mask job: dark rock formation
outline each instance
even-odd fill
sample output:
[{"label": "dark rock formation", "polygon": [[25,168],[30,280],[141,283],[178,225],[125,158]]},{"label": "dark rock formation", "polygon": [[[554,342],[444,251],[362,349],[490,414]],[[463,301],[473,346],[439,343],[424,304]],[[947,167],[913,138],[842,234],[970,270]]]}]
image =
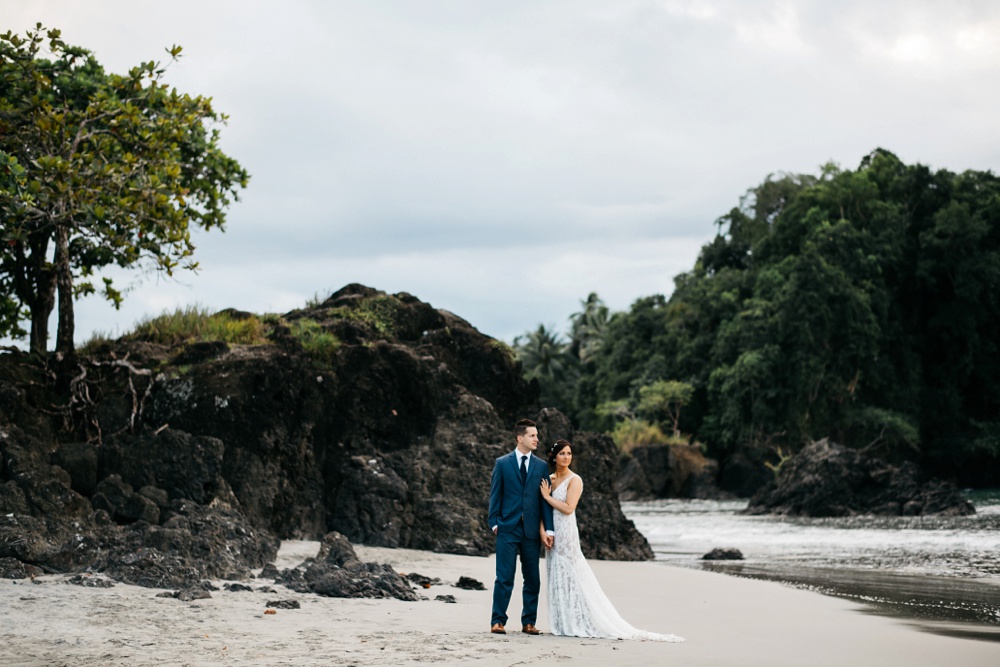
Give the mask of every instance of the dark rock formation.
[{"label": "dark rock formation", "polygon": [[584,491],[576,511],[582,549],[588,557],[617,560],[652,559],[654,554],[645,539],[637,531],[632,522],[623,517],[614,484],[618,477],[619,449],[608,435],[573,431],[568,419],[555,409],[541,411],[536,420],[539,426],[540,442],[538,453],[544,459],[552,443],[558,439],[565,439],[572,443],[573,457],[572,469],[584,479]]},{"label": "dark rock formation", "polygon": [[80,586],[94,588],[110,588],[115,586],[115,583],[110,579],[100,576],[92,576],[88,574],[77,574],[65,581],[65,583]]},{"label": "dark rock formation", "polygon": [[223,589],[232,592],[252,592],[253,588],[250,586],[238,583],[227,583],[223,585]]},{"label": "dark rock formation", "polygon": [[99,458],[97,448],[89,443],[63,443],[51,456],[51,460],[54,465],[58,465],[70,475],[72,489],[85,496],[93,495],[98,482]]},{"label": "dark rock formation", "polygon": [[887,515],[968,515],[976,511],[953,484],[939,480],[925,478],[915,464],[908,462],[894,465],[824,439],[811,443],[782,465],[778,479],[752,497],[746,512],[752,514],[778,514],[794,516],[833,517],[864,514]]},{"label": "dark rock formation", "polygon": [[715,484],[719,466],[715,460],[706,458],[697,445],[675,444],[636,446],[624,460],[615,487],[621,500],[646,500],[658,498],[717,498],[727,496]]},{"label": "dark rock formation", "polygon": [[254,528],[237,510],[221,503],[205,506],[188,501],[173,501],[164,523],[155,526],[140,522],[123,527],[110,527],[99,534],[98,552],[89,566],[127,583],[155,587],[184,587],[205,578],[239,580],[250,578],[250,571],[272,561],[277,552],[278,542],[271,533]]},{"label": "dark rock formation", "polygon": [[266,608],[284,609],[288,610],[293,609],[300,609],[301,607],[300,603],[296,600],[276,600],[266,602]]},{"label": "dark rock formation", "polygon": [[[205,577],[241,578],[274,559],[278,538],[318,539],[334,530],[357,543],[475,555],[491,554],[495,541],[486,524],[489,477],[495,459],[513,448],[512,424],[520,417],[537,417],[550,436],[574,436],[567,419],[554,410],[538,411],[537,386],[524,381],[509,347],[479,333],[464,320],[403,293],[393,296],[352,284],[316,307],[286,314],[280,322],[268,324],[272,343],[257,345],[202,343],[172,346],[128,338],[105,344],[60,376],[34,356],[0,355],[0,556],[50,571],[103,571],[130,583],[181,589]],[[644,539],[623,516],[612,487],[617,474],[617,451],[610,439],[579,433],[573,442],[579,449],[578,471],[589,481],[579,513],[584,551],[591,557],[641,559],[652,555]],[[295,333],[305,324],[337,339],[318,353]]]},{"label": "dark rock formation", "polygon": [[202,587],[192,586],[181,590],[162,592],[155,597],[172,598],[182,601],[187,602],[204,599],[211,599],[212,596],[210,591]]},{"label": "dark rock formation", "polygon": [[470,590],[486,590],[485,584],[471,577],[461,576],[454,586],[461,589]]},{"label": "dark rock formation", "polygon": [[731,548],[714,548],[710,551],[702,556],[702,560],[742,560],[745,558],[739,549]]},{"label": "dark rock formation", "polygon": [[433,578],[417,573],[409,573],[402,576],[410,582],[418,586],[425,588],[429,588],[433,585],[441,585],[442,581],[438,578]]},{"label": "dark rock formation", "polygon": [[359,560],[349,541],[341,533],[331,532],[323,540],[319,554],[315,559],[310,559],[293,569],[283,571],[275,581],[297,592],[310,592],[329,597],[356,598],[395,598],[407,601],[417,601],[417,597],[406,580],[386,564],[364,563]]},{"label": "dark rock formation", "polygon": [[18,579],[33,578],[44,573],[41,569],[35,566],[26,564],[15,558],[9,557],[0,558],[0,579]]}]

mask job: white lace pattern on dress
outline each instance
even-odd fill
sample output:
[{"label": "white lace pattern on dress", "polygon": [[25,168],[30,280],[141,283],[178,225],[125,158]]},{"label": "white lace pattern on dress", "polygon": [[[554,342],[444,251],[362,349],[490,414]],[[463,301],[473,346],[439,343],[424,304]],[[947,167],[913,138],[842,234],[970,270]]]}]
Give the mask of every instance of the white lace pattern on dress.
[{"label": "white lace pattern on dress", "polygon": [[[567,515],[554,509],[555,545],[546,555],[548,605],[551,630],[553,635],[618,639],[641,639],[674,642],[683,642],[683,638],[673,635],[657,634],[640,630],[627,623],[618,613],[603,591],[582,553],[575,513]],[[578,475],[572,474],[552,491],[552,496],[565,503],[568,493],[569,481]]]}]

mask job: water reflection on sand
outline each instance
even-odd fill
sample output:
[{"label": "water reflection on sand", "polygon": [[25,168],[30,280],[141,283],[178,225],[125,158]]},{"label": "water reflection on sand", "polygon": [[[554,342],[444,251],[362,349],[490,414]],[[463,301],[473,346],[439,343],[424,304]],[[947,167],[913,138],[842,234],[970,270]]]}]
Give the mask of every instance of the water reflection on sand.
[{"label": "water reflection on sand", "polygon": [[[923,630],[974,639],[1000,641],[1000,491],[968,494],[978,513],[968,517],[859,517],[820,519],[748,516],[740,514],[747,501],[673,500],[622,504],[623,509],[649,541],[658,560],[674,565],[700,568],[735,575],[776,581],[860,602],[868,612],[904,618]],[[738,547],[746,559],[742,561],[703,561],[700,557],[714,547]]]}]

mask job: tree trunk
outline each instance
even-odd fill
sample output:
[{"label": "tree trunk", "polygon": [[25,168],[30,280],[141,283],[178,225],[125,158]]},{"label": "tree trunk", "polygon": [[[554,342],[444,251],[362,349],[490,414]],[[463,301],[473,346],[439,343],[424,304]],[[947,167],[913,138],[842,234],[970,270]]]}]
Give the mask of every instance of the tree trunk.
[{"label": "tree trunk", "polygon": [[56,276],[47,260],[48,236],[43,234],[32,234],[27,245],[28,252],[24,253],[24,247],[19,244],[14,248],[14,264],[13,281],[14,291],[18,298],[30,311],[31,328],[29,338],[29,349],[32,354],[44,355],[47,350],[49,317],[55,305],[56,285]]},{"label": "tree trunk", "polygon": [[23,302],[27,303],[31,316],[31,327],[29,347],[31,353],[41,355],[46,354],[49,335],[48,331],[49,319],[55,306],[56,294],[56,275],[49,267],[45,267],[45,255],[40,253],[38,261],[39,267],[36,272],[36,277],[35,281],[27,280],[29,286],[21,297]]},{"label": "tree trunk", "polygon": [[75,325],[73,297],[73,280],[70,264],[68,242],[68,231],[65,226],[60,225],[56,232],[56,244],[54,260],[56,273],[56,282],[58,290],[58,314],[56,352],[64,358],[72,357],[75,353],[74,342]]},{"label": "tree trunk", "polygon": [[29,306],[31,317],[31,326],[29,342],[29,349],[32,354],[44,355],[47,349],[48,333],[48,321],[55,302],[55,281],[51,285],[52,290],[46,290],[48,294],[40,294]]}]

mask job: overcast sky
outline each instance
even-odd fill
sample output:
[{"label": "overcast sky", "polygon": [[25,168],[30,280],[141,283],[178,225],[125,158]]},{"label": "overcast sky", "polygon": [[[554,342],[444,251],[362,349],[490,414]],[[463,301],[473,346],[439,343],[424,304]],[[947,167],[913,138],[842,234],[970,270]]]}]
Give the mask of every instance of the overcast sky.
[{"label": "overcast sky", "polygon": [[466,318],[483,332],[507,341],[542,322],[561,330],[586,294],[594,290],[615,310],[625,310],[638,297],[671,292],[673,276],[692,267],[700,247],[715,234],[714,221],[771,172],[814,172],[829,159],[851,169],[876,146],[891,150],[904,160],[957,171],[1000,168],[1000,2],[894,0],[845,2],[658,1],[378,1],[0,0],[0,30],[22,32],[39,21],[62,30],[65,41],[91,49],[108,71],[123,72],[142,61],[167,59],[164,47],[183,45],[183,58],[169,68],[166,82],[184,92],[209,96],[231,120],[222,130],[222,147],[252,173],[249,188],[229,212],[226,231],[195,235],[201,272],[169,280],[132,272],[120,278],[133,288],[120,312],[95,296],[77,304],[78,341],[98,331],[120,336],[141,317],[188,304],[283,313],[353,281],[392,293],[405,291]]}]

